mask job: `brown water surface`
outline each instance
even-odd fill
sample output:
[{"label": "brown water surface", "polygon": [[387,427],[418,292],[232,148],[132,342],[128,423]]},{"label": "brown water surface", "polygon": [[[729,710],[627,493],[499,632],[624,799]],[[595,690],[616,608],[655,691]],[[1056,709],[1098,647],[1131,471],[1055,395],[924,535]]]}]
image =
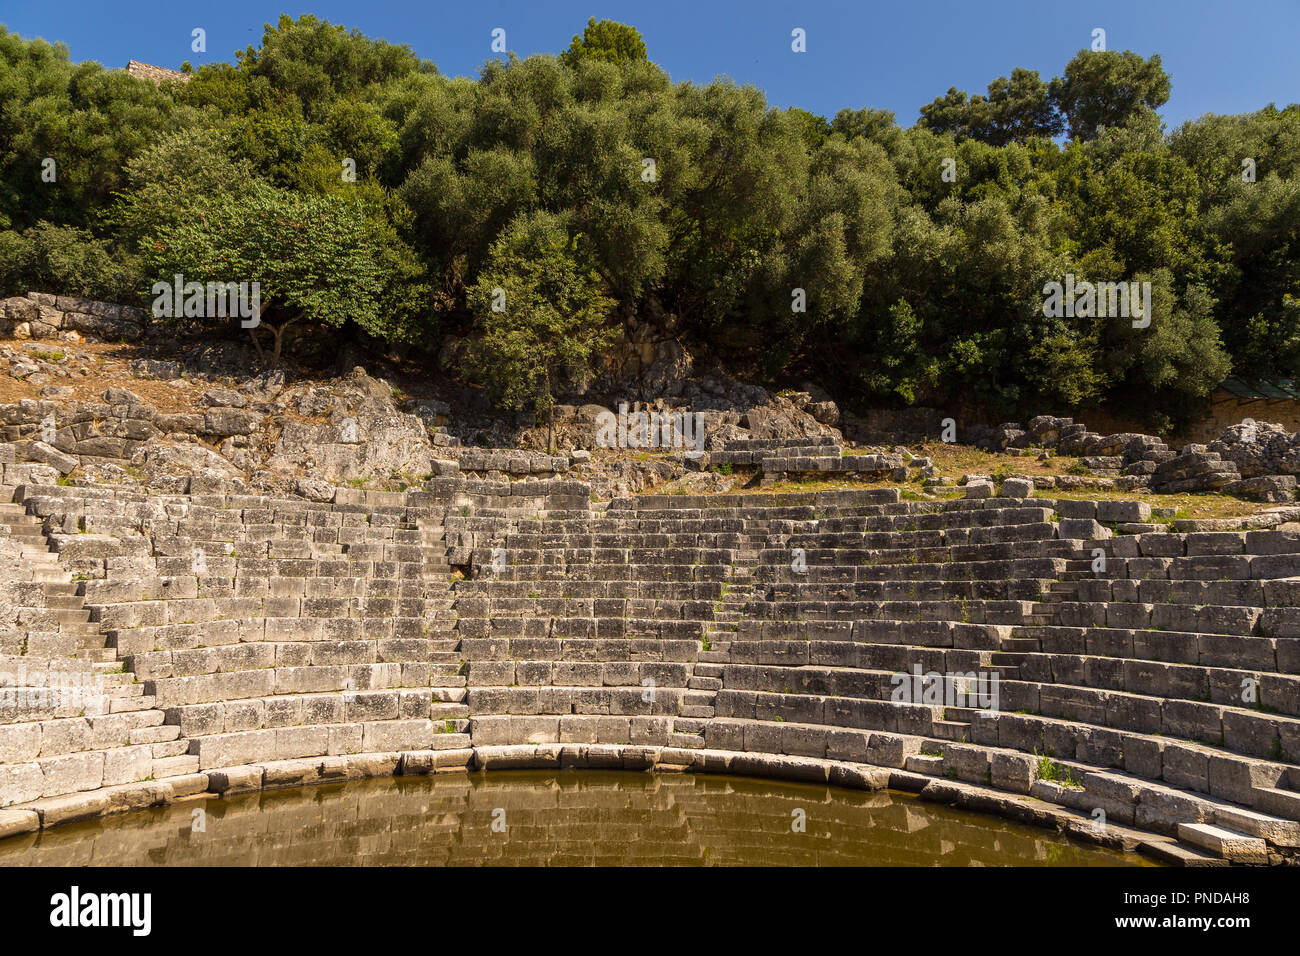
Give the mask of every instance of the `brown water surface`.
[{"label": "brown water surface", "polygon": [[911,795],[888,791],[867,792],[779,781],[703,775],[576,771],[521,771],[373,779],[190,802],[80,823],[0,841],[0,866],[53,865],[174,865],[199,866],[340,865],[511,865],[1104,866],[1151,865],[1144,858],[1089,846],[1045,830],[920,801]]}]

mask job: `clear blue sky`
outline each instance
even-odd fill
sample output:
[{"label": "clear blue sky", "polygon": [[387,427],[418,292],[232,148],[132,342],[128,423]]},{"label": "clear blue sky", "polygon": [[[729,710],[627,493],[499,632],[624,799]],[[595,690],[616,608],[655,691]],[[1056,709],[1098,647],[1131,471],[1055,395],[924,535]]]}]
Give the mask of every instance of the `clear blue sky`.
[{"label": "clear blue sky", "polygon": [[[651,57],[677,80],[705,82],[721,74],[760,87],[775,106],[799,106],[830,117],[843,106],[888,108],[904,126],[916,121],[918,108],[952,87],[983,93],[988,82],[1018,66],[1038,70],[1045,79],[1057,75],[1076,51],[1090,45],[1093,27],[1106,29],[1108,49],[1160,54],[1173,82],[1173,96],[1161,114],[1171,127],[1207,112],[1234,113],[1300,101],[1300,0],[1100,0],[1086,3],[1057,0],[617,0],[317,0],[308,3],[245,0],[0,0],[0,24],[23,36],[66,42],[74,60],[90,59],[121,68],[130,57],[166,67],[234,60],[234,51],[259,41],[264,23],[307,12],[393,42],[406,43],[448,75],[474,75],[489,56],[491,29],[505,28],[509,48],[521,55],[561,51],[591,16],[615,19],[640,29]],[[191,29],[207,30],[207,54],[191,53]],[[791,53],[791,29],[806,29],[808,52]]]}]

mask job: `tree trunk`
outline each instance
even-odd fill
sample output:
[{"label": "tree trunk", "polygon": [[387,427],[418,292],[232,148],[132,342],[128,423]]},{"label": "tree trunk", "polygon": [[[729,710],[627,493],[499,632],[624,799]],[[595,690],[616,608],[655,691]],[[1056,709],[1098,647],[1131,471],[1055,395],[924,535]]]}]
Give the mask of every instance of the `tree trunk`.
[{"label": "tree trunk", "polygon": [[256,350],[260,364],[265,368],[266,366],[266,359],[264,351],[257,336],[256,328],[249,328],[248,332]]},{"label": "tree trunk", "polygon": [[270,368],[270,372],[276,372],[282,349],[283,335],[289,323],[286,322],[278,326],[273,326],[274,342]]},{"label": "tree trunk", "polygon": [[278,368],[278,363],[281,356],[284,336],[288,328],[302,317],[301,312],[276,326],[271,326],[274,337],[274,344],[271,362],[270,371],[274,373]]}]

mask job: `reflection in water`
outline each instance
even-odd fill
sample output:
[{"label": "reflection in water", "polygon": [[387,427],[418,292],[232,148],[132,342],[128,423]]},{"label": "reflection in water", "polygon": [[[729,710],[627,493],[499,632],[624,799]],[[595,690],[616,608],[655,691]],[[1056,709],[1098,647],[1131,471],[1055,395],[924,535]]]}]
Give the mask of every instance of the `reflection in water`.
[{"label": "reflection in water", "polygon": [[[824,866],[853,865],[1145,865],[1144,859],[1079,844],[1043,830],[923,802],[907,794],[844,790],[814,785],[731,777],[576,770],[572,771],[517,771],[368,780],[267,792],[176,805],[62,827],[0,842],[0,866],[41,865],[791,865]],[[806,832],[792,830],[800,809],[806,814]],[[195,809],[204,809],[201,833],[195,824]]]}]

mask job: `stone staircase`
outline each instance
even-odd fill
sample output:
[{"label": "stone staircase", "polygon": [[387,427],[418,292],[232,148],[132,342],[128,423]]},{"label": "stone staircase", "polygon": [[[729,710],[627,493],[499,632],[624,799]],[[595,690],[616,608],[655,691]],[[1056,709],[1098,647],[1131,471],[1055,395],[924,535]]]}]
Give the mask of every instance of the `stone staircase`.
[{"label": "stone staircase", "polygon": [[[154,698],[145,694],[145,686],[117,660],[116,650],[109,646],[92,609],[86,604],[84,583],[74,578],[53,549],[41,519],[29,513],[12,488],[0,486],[0,524],[5,526],[23,564],[22,580],[40,584],[44,608],[57,622],[57,632],[42,631],[38,641],[29,635],[25,655],[34,669],[86,672],[94,692],[73,709],[80,713],[80,719],[56,702],[51,713],[15,714],[8,726],[15,731],[27,726],[32,734],[69,734],[68,721],[84,720],[93,736],[98,720],[115,720],[120,765],[136,768],[116,773],[154,780],[194,773],[198,768],[198,758],[186,755],[187,742],[180,738],[180,727],[164,725],[162,712],[155,709]],[[68,752],[53,760],[67,763],[78,755],[74,744]],[[44,773],[65,773],[65,766]]]},{"label": "stone staircase", "polygon": [[740,546],[735,551],[725,582],[726,590],[706,629],[707,649],[701,650],[688,678],[680,716],[674,719],[670,745],[689,748],[705,747],[704,736],[708,719],[714,717],[717,692],[723,687],[724,665],[730,660],[729,648],[746,606],[753,598],[754,575],[760,553],[767,536],[767,521],[747,522]]},{"label": "stone staircase", "polygon": [[41,583],[46,608],[54,612],[59,624],[60,647],[73,657],[93,663],[94,672],[104,688],[104,713],[118,713],[152,708],[152,699],[143,696],[143,687],[117,663],[115,651],[107,646],[99,625],[92,618],[92,611],[85,606],[84,588],[59,562],[58,554],[52,550],[40,519],[27,513],[21,504],[13,502],[14,489],[0,487],[0,523],[8,527],[10,540],[18,542],[22,559],[27,566],[27,580]]},{"label": "stone staircase", "polygon": [[458,709],[453,718],[449,713],[445,719],[462,719],[464,712],[466,678],[463,673],[459,634],[456,628],[455,596],[431,597],[434,588],[427,587],[436,581],[436,592],[445,592],[451,569],[447,557],[446,536],[442,524],[421,526],[425,586],[431,593],[425,597],[426,635],[430,642],[430,686],[434,688],[435,709],[434,720],[444,716],[437,711],[436,703],[454,704]]}]

